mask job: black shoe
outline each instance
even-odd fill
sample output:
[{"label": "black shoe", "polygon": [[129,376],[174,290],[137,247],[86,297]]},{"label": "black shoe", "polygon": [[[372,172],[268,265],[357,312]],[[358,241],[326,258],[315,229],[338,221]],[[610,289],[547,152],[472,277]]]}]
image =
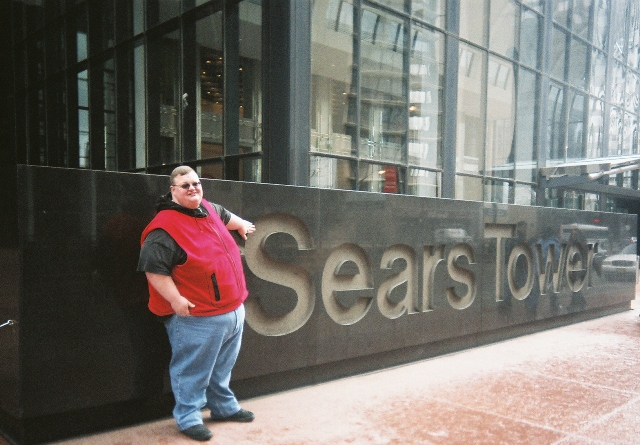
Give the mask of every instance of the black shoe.
[{"label": "black shoe", "polygon": [[224,417],[214,417],[212,414],[211,419],[215,421],[222,421],[245,422],[249,422],[253,421],[255,416],[252,412],[242,409],[230,416]]},{"label": "black shoe", "polygon": [[207,441],[213,437],[212,432],[208,428],[201,424],[200,425],[196,425],[180,431],[183,434],[187,436],[192,439],[199,441]]}]

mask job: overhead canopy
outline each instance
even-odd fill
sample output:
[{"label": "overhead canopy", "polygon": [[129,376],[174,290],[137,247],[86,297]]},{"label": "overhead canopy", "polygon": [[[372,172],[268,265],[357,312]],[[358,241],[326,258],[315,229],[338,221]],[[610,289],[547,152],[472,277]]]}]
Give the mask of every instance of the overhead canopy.
[{"label": "overhead canopy", "polygon": [[567,188],[594,193],[603,193],[613,197],[634,198],[640,199],[640,191],[601,183],[596,180],[605,176],[618,174],[628,171],[640,169],[640,154],[627,156],[590,159],[566,163],[540,168],[540,173],[542,185],[547,188]]}]

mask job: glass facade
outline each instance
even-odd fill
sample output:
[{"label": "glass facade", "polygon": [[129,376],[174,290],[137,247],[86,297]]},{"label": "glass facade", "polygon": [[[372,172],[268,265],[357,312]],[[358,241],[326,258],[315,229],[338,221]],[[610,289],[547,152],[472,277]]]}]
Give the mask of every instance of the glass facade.
[{"label": "glass facade", "polygon": [[[280,49],[266,38],[265,25],[277,18],[277,2],[254,0],[184,0],[22,1],[11,1],[13,47],[17,162],[26,164],[165,174],[182,162],[195,166],[203,177],[259,182],[270,180],[266,167],[292,171],[287,162],[308,162],[308,186],[506,203],[606,210],[616,210],[609,186],[638,190],[637,171],[640,160],[638,133],[640,106],[640,5],[636,0],[289,0],[280,26],[290,26],[288,44]],[[308,133],[309,145],[290,149],[290,138],[281,142],[262,121],[272,112],[274,80],[264,81],[283,71],[270,63],[278,52],[309,43],[309,88],[285,78],[283,91],[309,107],[309,125],[289,129],[289,134]],[[626,173],[613,170],[594,181],[606,189],[549,186],[542,171],[598,162],[629,166]],[[305,39],[292,14],[303,1],[309,12],[310,38]],[[273,150],[294,150],[297,156],[273,157]]]}]

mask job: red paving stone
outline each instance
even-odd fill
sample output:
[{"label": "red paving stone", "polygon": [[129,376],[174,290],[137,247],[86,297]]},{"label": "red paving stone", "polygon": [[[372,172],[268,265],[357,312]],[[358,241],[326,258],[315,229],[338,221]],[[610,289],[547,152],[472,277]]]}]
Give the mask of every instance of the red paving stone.
[{"label": "red paving stone", "polygon": [[[215,434],[209,444],[264,445],[477,445],[640,445],[640,304],[635,300],[630,311],[385,370],[242,401],[244,408],[254,411],[257,419],[251,424],[207,423]],[[54,443],[58,445],[126,445],[197,444],[178,433],[173,420],[169,418],[154,422]],[[8,445],[1,438],[0,445]]]}]

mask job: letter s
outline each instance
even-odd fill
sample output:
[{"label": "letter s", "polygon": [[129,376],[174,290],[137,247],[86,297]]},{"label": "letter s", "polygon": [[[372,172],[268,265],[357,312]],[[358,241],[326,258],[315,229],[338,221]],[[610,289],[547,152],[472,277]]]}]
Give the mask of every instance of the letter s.
[{"label": "letter s", "polygon": [[272,259],[265,251],[265,243],[268,237],[276,233],[287,233],[295,239],[298,245],[298,250],[312,250],[312,241],[306,225],[302,221],[291,215],[285,214],[270,214],[256,221],[256,236],[249,236],[246,242],[244,251],[246,263],[251,272],[261,279],[293,289],[298,299],[296,306],[290,313],[277,317],[271,316],[264,311],[257,300],[249,298],[246,302],[246,320],[249,326],[260,334],[267,336],[281,336],[294,332],[303,326],[309,319],[313,311],[315,303],[315,293],[310,274],[303,268],[294,264],[285,263]]}]

